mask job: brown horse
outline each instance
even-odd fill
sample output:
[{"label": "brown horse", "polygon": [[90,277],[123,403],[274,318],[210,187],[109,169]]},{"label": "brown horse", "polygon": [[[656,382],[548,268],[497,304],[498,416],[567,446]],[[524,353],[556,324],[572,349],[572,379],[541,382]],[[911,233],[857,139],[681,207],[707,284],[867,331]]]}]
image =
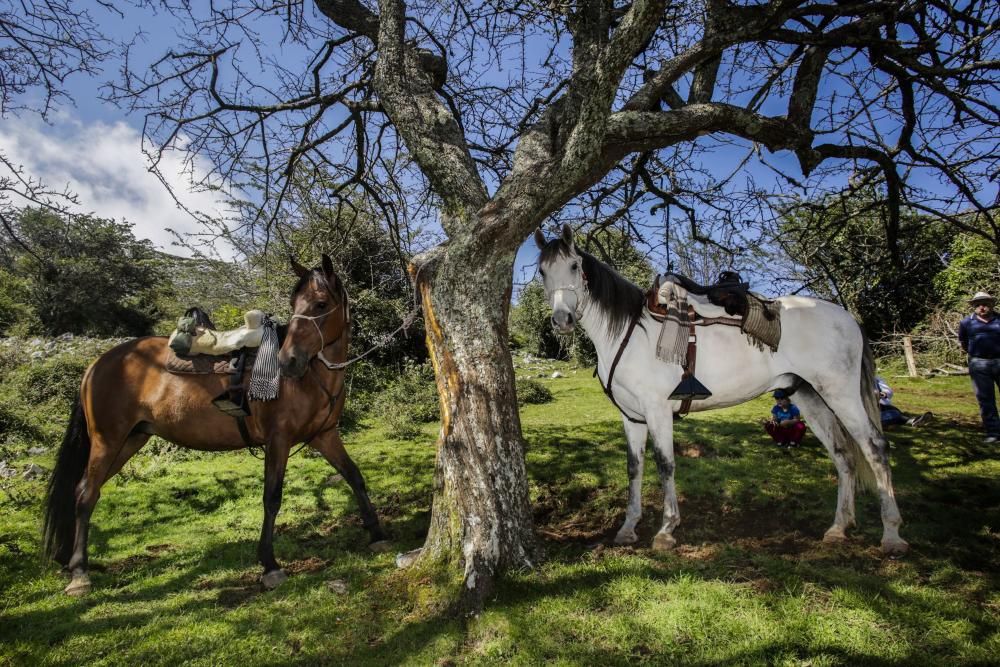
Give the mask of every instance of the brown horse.
[{"label": "brown horse", "polygon": [[[66,567],[73,577],[64,592],[78,596],[90,591],[87,554],[89,521],[102,487],[154,435],[190,449],[217,451],[238,450],[247,447],[234,418],[219,411],[211,401],[227,389],[228,375],[173,375],[164,369],[168,349],[166,337],[146,337],[119,345],[99,357],[86,371],[49,486],[44,533],[44,553]],[[379,521],[368,497],[362,475],[345,450],[337,426],[345,400],[343,367],[329,367],[346,360],[350,334],[350,319],[347,292],[334,271],[329,256],[323,255],[322,266],[309,271],[292,261],[299,280],[290,299],[293,313],[278,356],[281,374],[279,398],[265,402],[252,401],[246,423],[250,439],[265,449],[264,518],[258,552],[265,587],[274,588],[288,577],[275,560],[272,542],[275,520],[281,504],[283,479],[291,446],[304,441],[321,453],[351,486],[373,544],[385,540]]]}]

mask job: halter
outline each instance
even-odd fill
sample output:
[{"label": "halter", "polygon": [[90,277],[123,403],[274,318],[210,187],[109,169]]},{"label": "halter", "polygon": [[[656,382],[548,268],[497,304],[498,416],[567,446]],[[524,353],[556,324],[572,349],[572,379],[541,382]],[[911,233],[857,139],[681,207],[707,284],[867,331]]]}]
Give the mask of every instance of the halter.
[{"label": "halter", "polygon": [[[327,316],[334,312],[335,308],[329,310],[316,316],[309,316],[298,314],[292,314],[290,321],[297,319],[304,319],[312,322],[316,328],[321,341],[321,346],[315,357],[319,360],[330,370],[342,370],[346,364],[328,361],[323,354],[325,347],[339,341],[343,334],[343,330],[338,337],[327,344],[323,335],[322,330],[317,320]],[[345,319],[346,321],[344,330],[347,330],[350,324],[350,318],[349,311],[346,300],[344,301]]]},{"label": "halter", "polygon": [[[552,292],[553,299],[557,292],[564,290],[572,291],[576,295],[577,299],[576,305],[574,309],[574,314],[578,320],[581,318],[586,306],[589,302],[589,293],[587,289],[587,279],[585,274],[581,272],[583,280],[583,284],[579,286],[575,285],[562,285],[553,289]],[[578,290],[582,290],[583,294],[582,298],[577,292]]]}]

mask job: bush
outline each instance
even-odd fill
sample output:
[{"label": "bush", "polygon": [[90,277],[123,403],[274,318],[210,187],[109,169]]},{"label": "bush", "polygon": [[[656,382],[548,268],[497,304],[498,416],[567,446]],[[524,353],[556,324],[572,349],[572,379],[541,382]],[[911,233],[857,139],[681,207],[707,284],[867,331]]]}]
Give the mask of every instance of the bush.
[{"label": "bush", "polygon": [[372,405],[372,416],[377,418],[385,424],[390,435],[397,438],[414,437],[420,433],[420,424],[436,421],[440,417],[438,392],[430,362],[419,365],[406,361],[403,366],[396,380],[376,395]]},{"label": "bush", "polygon": [[90,362],[81,358],[63,355],[23,366],[19,372],[24,399],[31,404],[40,404],[55,399],[61,403],[61,407],[68,411],[79,390],[83,375]]},{"label": "bush", "polygon": [[542,404],[550,402],[554,399],[552,392],[542,383],[532,379],[527,378],[521,379],[516,379],[516,389],[518,404],[520,406],[527,404]]}]

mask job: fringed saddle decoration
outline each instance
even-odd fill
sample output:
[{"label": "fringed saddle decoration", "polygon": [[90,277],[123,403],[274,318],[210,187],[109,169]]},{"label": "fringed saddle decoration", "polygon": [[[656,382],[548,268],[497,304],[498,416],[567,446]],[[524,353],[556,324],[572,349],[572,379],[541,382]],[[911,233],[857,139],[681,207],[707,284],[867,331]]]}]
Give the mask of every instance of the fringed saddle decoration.
[{"label": "fringed saddle decoration", "polygon": [[[734,272],[724,272],[723,277],[736,276],[716,285],[704,287],[682,276],[667,274],[656,281],[647,294],[647,309],[655,319],[664,323],[657,346],[657,357],[668,363],[685,365],[689,326],[708,326],[716,324],[738,327],[747,337],[748,342],[763,351],[766,346],[773,354],[777,349],[781,337],[780,304],[749,291]],[[727,313],[740,317],[704,317],[694,311],[687,299],[688,291],[707,297],[715,305],[725,308]]]}]

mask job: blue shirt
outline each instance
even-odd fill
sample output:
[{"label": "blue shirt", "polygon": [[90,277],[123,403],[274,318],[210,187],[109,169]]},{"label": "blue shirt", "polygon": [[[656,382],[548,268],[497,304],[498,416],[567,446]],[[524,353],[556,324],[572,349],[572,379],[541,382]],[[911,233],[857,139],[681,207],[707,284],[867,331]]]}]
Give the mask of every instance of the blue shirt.
[{"label": "blue shirt", "polygon": [[773,416],[778,423],[786,420],[793,419],[800,416],[800,412],[796,405],[790,404],[787,410],[782,409],[781,406],[777,405],[773,406],[771,411]]},{"label": "blue shirt", "polygon": [[991,359],[1000,358],[1000,318],[995,315],[987,324],[974,315],[970,315],[961,321],[959,328],[959,341],[962,347],[970,356]]}]

